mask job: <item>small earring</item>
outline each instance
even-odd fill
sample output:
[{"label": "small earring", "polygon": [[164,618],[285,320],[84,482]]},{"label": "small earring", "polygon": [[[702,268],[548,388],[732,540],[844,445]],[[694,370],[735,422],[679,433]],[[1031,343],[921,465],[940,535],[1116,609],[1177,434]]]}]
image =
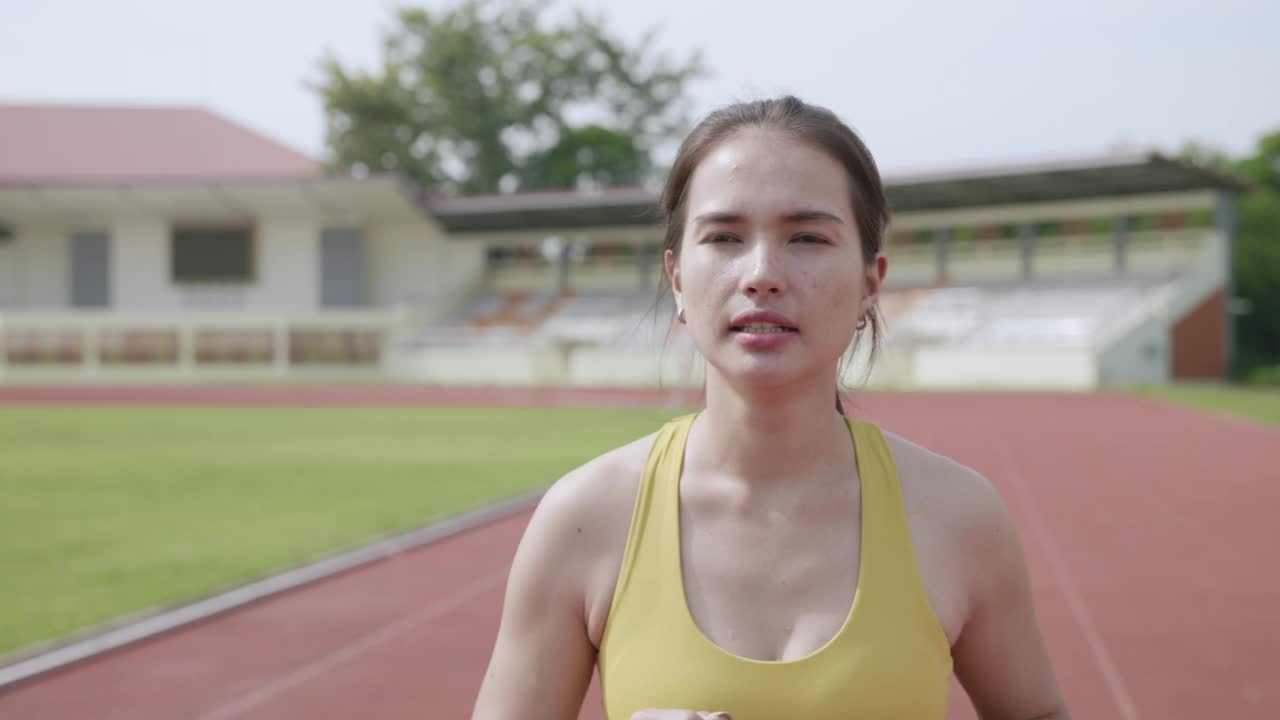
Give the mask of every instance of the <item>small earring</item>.
[{"label": "small earring", "polygon": [[678,319],[682,324],[686,323],[686,320],[684,308],[678,308]]},{"label": "small earring", "polygon": [[856,331],[862,331],[866,328],[867,324],[867,319],[865,315],[860,317],[856,325]]}]

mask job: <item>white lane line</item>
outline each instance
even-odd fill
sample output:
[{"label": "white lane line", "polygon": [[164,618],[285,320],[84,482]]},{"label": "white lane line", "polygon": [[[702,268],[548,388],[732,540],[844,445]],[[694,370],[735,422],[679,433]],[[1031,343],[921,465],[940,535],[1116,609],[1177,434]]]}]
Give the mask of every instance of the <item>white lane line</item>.
[{"label": "white lane line", "polygon": [[464,605],[476,597],[502,585],[508,571],[504,569],[484,576],[460,588],[452,594],[413,613],[354,640],[251,691],[231,702],[200,716],[196,720],[228,720],[270,701],[363,654],[417,626],[438,618]]},{"label": "white lane line", "polygon": [[1044,549],[1045,555],[1063,591],[1069,610],[1079,627],[1123,718],[1127,720],[1139,720],[1140,714],[1127,689],[1116,664],[1068,568],[1058,543],[1046,523],[1026,484],[1025,478],[1015,458],[1007,435],[1006,442],[998,445],[1011,481],[1010,486],[1025,510],[1031,523],[1030,529]]}]

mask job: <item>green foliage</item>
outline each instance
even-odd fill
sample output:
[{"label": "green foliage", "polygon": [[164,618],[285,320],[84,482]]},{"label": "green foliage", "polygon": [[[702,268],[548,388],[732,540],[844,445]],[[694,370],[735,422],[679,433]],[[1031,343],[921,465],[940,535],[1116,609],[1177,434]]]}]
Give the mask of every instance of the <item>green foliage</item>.
[{"label": "green foliage", "polygon": [[1221,148],[1212,144],[1193,140],[1183,144],[1178,153],[1181,159],[1201,167],[1219,171],[1231,171],[1233,162],[1229,154]]},{"label": "green foliage", "polygon": [[1101,235],[1109,235],[1113,233],[1115,229],[1115,222],[1114,218],[1108,217],[1101,217],[1099,218],[1092,218],[1087,221],[1086,226],[1086,232],[1090,234]]},{"label": "green foliage", "polygon": [[544,152],[534,155],[525,165],[522,185],[523,189],[549,189],[573,187],[582,183],[603,187],[633,183],[644,177],[651,168],[649,156],[628,134],[593,125],[580,129],[566,128],[556,144]]},{"label": "green foliage", "polygon": [[1158,218],[1155,214],[1141,214],[1131,217],[1129,226],[1130,230],[1139,232],[1156,230],[1159,227]]},{"label": "green foliage", "polygon": [[633,47],[609,31],[602,18],[575,10],[567,20],[552,24],[548,18],[549,0],[465,0],[447,10],[402,9],[384,38],[382,66],[372,73],[341,66],[333,57],[323,60],[317,89],[325,106],[330,162],[335,166],[404,173],[431,191],[476,193],[595,184],[631,184],[647,179],[653,147],[678,137],[687,127],[686,83],[704,72],[698,55],[675,64],[654,50],[652,31]]},{"label": "green foliage", "polygon": [[1215,225],[1216,219],[1212,210],[1205,210],[1191,211],[1186,214],[1186,222],[1188,227],[1193,228],[1209,228]]},{"label": "green foliage", "polygon": [[1263,366],[1253,368],[1247,376],[1247,380],[1250,384],[1280,387],[1280,364]]},{"label": "green foliage", "polygon": [[1238,162],[1235,169],[1263,189],[1267,190],[1273,194],[1280,194],[1280,129],[1259,139],[1253,155]]},{"label": "green foliage", "polygon": [[1259,138],[1253,154],[1236,162],[1232,169],[1252,183],[1252,188],[1239,198],[1233,262],[1237,296],[1247,302],[1247,312],[1236,319],[1236,376],[1251,381],[1275,377],[1267,367],[1280,365],[1280,130]]},{"label": "green foliage", "polygon": [[[1250,156],[1233,161],[1222,150],[1199,143],[1187,143],[1180,152],[1183,159],[1217,171],[1229,172],[1248,181],[1252,186],[1238,197],[1236,209],[1236,229],[1233,253],[1233,274],[1235,281],[1235,296],[1245,301],[1245,312],[1236,318],[1236,362],[1232,372],[1239,379],[1251,381],[1274,378],[1272,366],[1280,365],[1280,129],[1260,138]],[[1203,222],[1204,218],[1193,218],[1193,222]]]},{"label": "green foliage", "polygon": [[1055,221],[1043,221],[1035,224],[1035,232],[1037,237],[1056,237],[1062,235],[1062,223]]},{"label": "green foliage", "polygon": [[1256,367],[1280,364],[1280,193],[1261,187],[1240,198],[1237,206],[1238,222],[1234,250],[1235,295],[1248,303],[1247,311],[1236,318],[1237,352],[1236,375],[1246,378]]}]

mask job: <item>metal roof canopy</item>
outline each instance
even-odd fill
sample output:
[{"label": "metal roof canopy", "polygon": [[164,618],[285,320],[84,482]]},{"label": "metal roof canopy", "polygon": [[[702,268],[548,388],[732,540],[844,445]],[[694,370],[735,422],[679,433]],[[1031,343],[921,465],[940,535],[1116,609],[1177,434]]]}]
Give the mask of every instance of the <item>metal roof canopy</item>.
[{"label": "metal roof canopy", "polygon": [[[886,190],[894,214],[900,213],[1105,198],[1200,190],[1244,190],[1247,186],[1242,180],[1176,159],[1153,153],[1048,163],[1012,165],[934,173],[884,177]],[[644,226],[657,224],[657,192],[638,188],[620,188],[593,193],[554,192],[426,199],[427,210],[453,235],[494,231]]]},{"label": "metal roof canopy", "polygon": [[[657,227],[657,189],[616,188],[592,192],[558,191],[476,196],[428,197],[418,192],[407,178],[389,172],[361,178],[334,175],[309,178],[117,183],[0,183],[0,222],[63,220],[94,222],[123,215],[150,215],[180,219],[244,218],[272,210],[306,215],[437,220],[450,235],[459,236],[492,232]],[[885,177],[886,191],[895,214],[1094,199],[1203,190],[1244,190],[1248,186],[1239,179],[1157,154],[1034,164]]]}]

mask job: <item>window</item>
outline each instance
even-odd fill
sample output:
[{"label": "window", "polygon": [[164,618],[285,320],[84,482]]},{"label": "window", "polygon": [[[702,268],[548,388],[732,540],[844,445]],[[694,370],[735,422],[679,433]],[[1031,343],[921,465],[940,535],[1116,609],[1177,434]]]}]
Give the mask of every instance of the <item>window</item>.
[{"label": "window", "polygon": [[171,238],[171,274],[174,282],[198,283],[203,282],[251,282],[254,276],[253,247],[253,231],[248,227],[208,227],[204,228],[174,228]]}]

